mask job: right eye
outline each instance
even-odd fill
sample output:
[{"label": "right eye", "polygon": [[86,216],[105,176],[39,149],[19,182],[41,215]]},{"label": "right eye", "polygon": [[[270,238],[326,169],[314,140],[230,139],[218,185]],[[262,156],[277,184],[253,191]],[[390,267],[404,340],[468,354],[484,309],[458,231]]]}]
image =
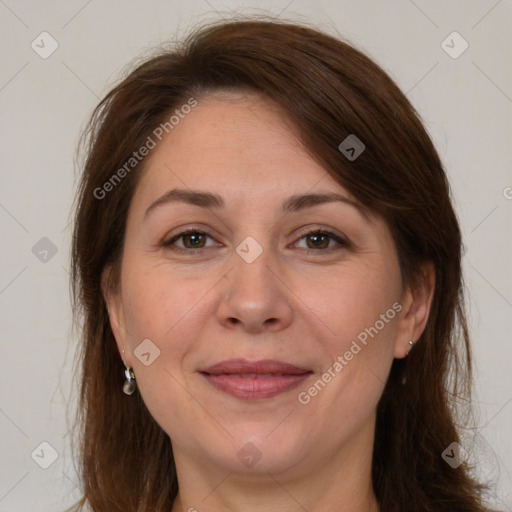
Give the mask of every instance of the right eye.
[{"label": "right eye", "polygon": [[163,245],[164,246],[178,252],[187,253],[194,252],[198,249],[208,248],[219,244],[214,242],[209,245],[206,245],[208,239],[213,240],[207,233],[194,229],[188,229],[174,236],[169,240],[164,242]]}]

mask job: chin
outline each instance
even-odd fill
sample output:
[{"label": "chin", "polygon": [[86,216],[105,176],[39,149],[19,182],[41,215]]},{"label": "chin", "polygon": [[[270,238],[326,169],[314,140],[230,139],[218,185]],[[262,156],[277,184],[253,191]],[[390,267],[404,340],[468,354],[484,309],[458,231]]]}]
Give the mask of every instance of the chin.
[{"label": "chin", "polygon": [[[305,455],[304,443],[290,433],[283,431],[284,435],[268,437],[268,431],[255,433],[253,427],[251,435],[246,432],[244,436],[233,432],[235,438],[221,451],[217,451],[209,454],[212,462],[230,472],[244,474],[277,474],[286,472],[296,466]],[[223,444],[211,444],[219,449]]]}]

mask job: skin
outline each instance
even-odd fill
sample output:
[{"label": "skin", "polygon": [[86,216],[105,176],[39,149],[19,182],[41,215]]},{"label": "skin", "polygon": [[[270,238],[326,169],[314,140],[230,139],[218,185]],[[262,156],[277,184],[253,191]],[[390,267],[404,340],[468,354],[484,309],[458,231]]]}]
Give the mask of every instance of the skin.
[{"label": "skin", "polygon": [[[410,340],[418,340],[427,320],[434,285],[432,268],[425,267],[425,279],[412,290],[402,282],[395,244],[385,222],[356,205],[332,201],[284,214],[281,206],[292,194],[339,193],[349,200],[354,199],[305,151],[282,112],[267,100],[251,95],[220,92],[201,98],[197,106],[151,151],[130,207],[118,287],[108,288],[108,268],[104,275],[104,287],[112,328],[124,363],[133,368],[139,390],[151,414],[172,440],[180,489],[172,511],[325,511],[358,512],[379,510],[371,484],[371,463],[376,411],[393,359],[406,357]],[[245,401],[214,389],[197,371],[230,358],[275,359],[313,370],[313,374],[298,388],[264,400]],[[298,402],[298,393],[308,390],[359,335],[397,302],[403,307],[306,405]],[[175,188],[208,192],[221,195],[225,206],[206,208],[174,200],[145,211],[166,192]],[[147,367],[133,353],[143,339],[151,339],[161,354]],[[250,235],[264,251],[249,264],[235,250]],[[258,449],[262,459],[249,469],[236,456],[250,442]],[[180,237],[168,246],[164,245],[188,227],[207,233],[208,237]],[[317,230],[327,230],[350,242],[342,245],[332,238],[305,234]],[[186,253],[178,253],[175,248],[193,247]]]}]

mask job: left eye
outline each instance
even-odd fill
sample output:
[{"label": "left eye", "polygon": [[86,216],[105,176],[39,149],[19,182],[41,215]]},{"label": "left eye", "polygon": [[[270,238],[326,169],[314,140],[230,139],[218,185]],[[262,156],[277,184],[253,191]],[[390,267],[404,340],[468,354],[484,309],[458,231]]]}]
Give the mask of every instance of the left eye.
[{"label": "left eye", "polygon": [[[184,232],[177,235],[167,242],[165,245],[169,246],[176,245],[180,249],[184,250],[191,249],[201,249],[209,246],[206,245],[207,239],[212,239],[209,235],[203,232],[199,231],[190,231]],[[211,246],[216,244],[210,244]],[[182,243],[177,243],[180,241]]]},{"label": "left eye", "polygon": [[[306,247],[300,247],[307,249],[330,249],[337,245],[342,246],[347,246],[348,244],[346,241],[337,235],[326,231],[315,231],[302,235],[296,245],[297,247],[299,242],[304,240],[306,244]],[[330,242],[336,242],[333,244]]]}]

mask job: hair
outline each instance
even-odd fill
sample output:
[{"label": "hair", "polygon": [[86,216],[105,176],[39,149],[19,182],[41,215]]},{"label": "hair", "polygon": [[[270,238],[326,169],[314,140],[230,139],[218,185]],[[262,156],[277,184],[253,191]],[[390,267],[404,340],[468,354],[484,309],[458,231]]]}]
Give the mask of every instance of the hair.
[{"label": "hair", "polygon": [[[180,44],[164,50],[144,61],[107,94],[95,110],[83,137],[87,151],[77,199],[72,249],[73,311],[81,320],[81,376],[78,423],[80,427],[79,461],[83,495],[77,509],[88,505],[93,512],[169,511],[179,490],[171,440],[151,416],[137,390],[130,398],[122,393],[124,367],[111,330],[101,283],[103,270],[112,269],[112,287],[118,281],[128,209],[145,162],[141,161],[101,200],[96,192],[119,170],[176,108],[193,98],[224,89],[253,92],[279,105],[298,133],[304,147],[336,181],[373,213],[385,219],[395,242],[404,283],[412,285],[421,279],[422,264],[429,262],[435,269],[435,288],[429,319],[422,335],[407,360],[395,360],[378,406],[372,466],[373,487],[382,512],[414,510],[418,512],[481,511],[485,488],[472,477],[472,469],[466,462],[453,469],[440,455],[451,443],[459,441],[458,424],[461,408],[467,412],[471,390],[471,360],[461,273],[461,233],[450,199],[449,185],[442,163],[416,111],[391,78],[369,58],[349,44],[306,26],[271,20],[233,20],[200,28]],[[359,158],[349,162],[337,147],[350,134],[355,134],[366,146]]]}]

